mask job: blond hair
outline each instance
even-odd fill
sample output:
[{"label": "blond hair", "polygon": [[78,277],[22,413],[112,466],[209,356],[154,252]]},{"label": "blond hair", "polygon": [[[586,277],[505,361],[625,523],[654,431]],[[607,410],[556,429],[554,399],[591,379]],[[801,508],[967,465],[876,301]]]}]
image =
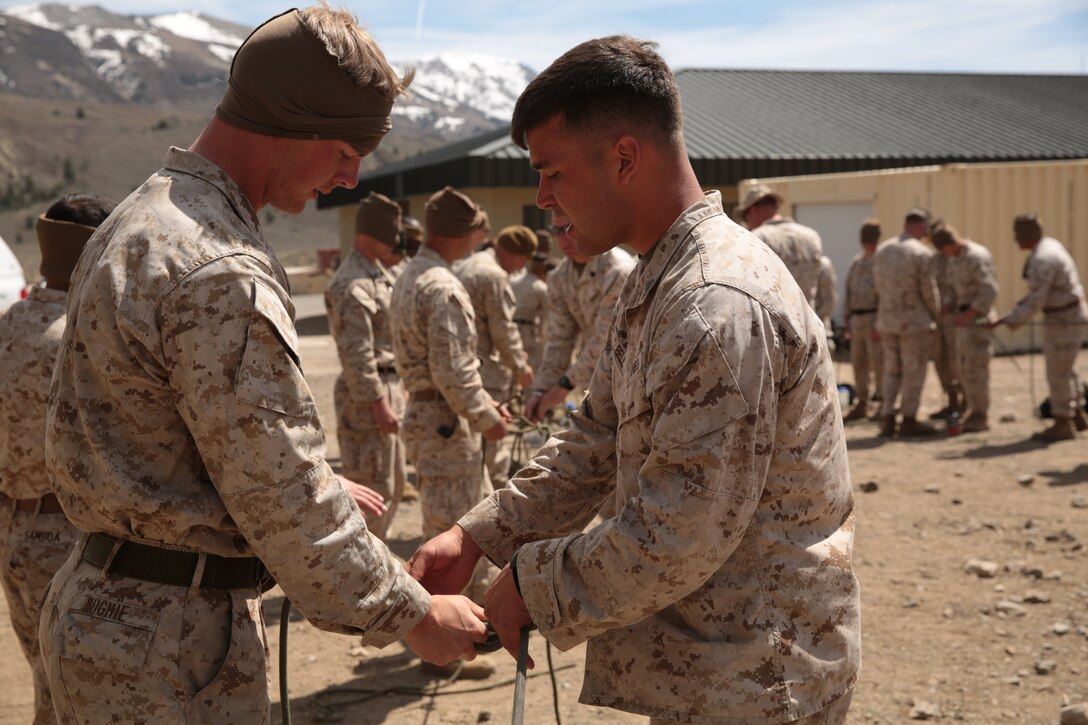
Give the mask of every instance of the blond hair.
[{"label": "blond hair", "polygon": [[360,26],[355,16],[349,10],[332,8],[326,0],[319,0],[320,5],[312,6],[298,11],[303,24],[321,40],[330,54],[337,58],[338,64],[358,85],[371,88],[391,102],[406,92],[414,77],[415,69],[409,69],[403,77],[398,77],[371,35]]}]

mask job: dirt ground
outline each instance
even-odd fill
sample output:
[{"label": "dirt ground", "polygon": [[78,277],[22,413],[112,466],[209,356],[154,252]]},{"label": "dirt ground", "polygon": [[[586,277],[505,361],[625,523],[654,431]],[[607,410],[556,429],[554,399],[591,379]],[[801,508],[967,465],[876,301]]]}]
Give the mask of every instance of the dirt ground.
[{"label": "dirt ground", "polygon": [[[878,439],[875,423],[863,422],[848,426],[851,472],[857,499],[856,572],[862,586],[863,664],[849,723],[899,723],[922,718],[977,723],[1057,723],[1062,705],[1088,701],[1088,438],[1047,446],[1025,440],[1043,424],[1032,417],[1030,374],[1034,373],[1036,397],[1046,396],[1041,358],[1024,355],[992,361],[994,429],[987,433],[908,441]],[[488,656],[499,670],[489,681],[445,684],[420,674],[417,661],[400,643],[379,651],[359,646],[358,639],[323,633],[298,618],[289,623],[289,680],[293,722],[417,725],[505,722],[510,718],[515,664],[504,652]],[[567,725],[598,723],[645,723],[647,718],[577,704],[584,651],[582,647],[554,656],[562,721]],[[0,628],[0,723],[25,723],[31,720],[31,677],[8,627]],[[339,368],[331,338],[316,333],[301,338],[304,365],[324,420],[332,424],[332,387]],[[526,723],[554,723],[544,640],[534,634],[530,648],[539,674],[528,681]],[[421,542],[419,504],[406,501],[393,525],[390,544],[396,554],[407,559]],[[265,605],[274,675],[273,722],[280,722],[277,666],[281,592],[271,591]],[[939,390],[931,370],[923,400],[923,414],[941,407]],[[971,559],[993,565],[993,576],[985,577],[965,571]],[[402,687],[401,693],[368,696],[368,692]],[[839,365],[840,380],[851,381],[850,366]],[[1088,350],[1079,359],[1079,371],[1088,374]],[[338,453],[333,435],[329,455],[335,465]]]}]

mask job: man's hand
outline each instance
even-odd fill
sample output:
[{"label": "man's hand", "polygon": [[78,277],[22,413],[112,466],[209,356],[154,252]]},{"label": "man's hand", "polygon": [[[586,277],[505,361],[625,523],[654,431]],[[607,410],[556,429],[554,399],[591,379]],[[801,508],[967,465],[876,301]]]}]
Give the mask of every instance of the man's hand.
[{"label": "man's hand", "polygon": [[399,429],[399,420],[389,404],[384,398],[380,398],[372,402],[372,411],[375,422],[377,426],[382,433],[389,434],[397,433]]},{"label": "man's hand", "polygon": [[408,573],[433,595],[457,594],[463,590],[471,578],[475,566],[483,553],[479,546],[460,526],[455,525],[448,530],[426,542],[410,559],[407,564]]},{"label": "man's hand", "polygon": [[987,318],[986,327],[991,330],[999,326],[1005,322],[1005,316],[993,316]]},{"label": "man's hand", "polygon": [[387,507],[381,495],[368,487],[336,474],[337,478],[345,489],[353,498],[366,518],[377,518],[387,513]]},{"label": "man's hand", "polygon": [[405,641],[411,650],[425,661],[442,666],[457,659],[472,660],[476,657],[475,643],[487,641],[484,612],[478,605],[465,597],[458,595],[444,596],[432,596],[430,608],[425,616],[405,637]]},{"label": "man's hand", "polygon": [[[522,628],[532,623],[530,615],[521,596],[517,591],[510,566],[506,565],[493,582],[485,595],[485,612],[504,647],[516,660],[519,654],[520,632]],[[534,668],[535,664],[530,657],[527,664],[529,670]]]},{"label": "man's hand", "polygon": [[[570,391],[562,386],[556,384],[539,398],[531,399],[527,408],[527,412],[531,420],[538,422],[553,408],[563,403]],[[535,399],[536,406],[533,405]]]},{"label": "man's hand", "polygon": [[954,318],[954,325],[960,327],[968,327],[974,325],[974,319],[979,315],[974,309],[970,308],[962,312],[957,313]]},{"label": "man's hand", "polygon": [[517,381],[520,387],[524,390],[528,390],[532,384],[534,379],[534,372],[531,367],[527,366],[525,371],[518,376]]},{"label": "man's hand", "polygon": [[483,437],[489,441],[498,441],[505,437],[508,431],[508,425],[512,420],[512,416],[507,408],[503,404],[496,403],[496,408],[502,419],[490,428],[483,432]]}]

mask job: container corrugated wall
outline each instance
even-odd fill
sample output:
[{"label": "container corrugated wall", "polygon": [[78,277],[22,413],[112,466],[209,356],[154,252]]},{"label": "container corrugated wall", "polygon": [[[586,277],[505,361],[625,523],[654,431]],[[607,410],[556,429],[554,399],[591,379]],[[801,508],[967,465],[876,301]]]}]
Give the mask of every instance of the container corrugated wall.
[{"label": "container corrugated wall", "polygon": [[[958,164],[867,172],[744,180],[739,188],[741,198],[753,183],[769,184],[786,199],[785,214],[792,214],[794,206],[829,204],[871,203],[873,213],[881,219],[886,237],[900,232],[905,211],[916,204],[928,208],[936,218],[944,218],[967,237],[989,248],[995,259],[1001,289],[996,308],[1002,312],[1011,308],[1027,290],[1021,274],[1027,254],[1019,249],[1012,238],[1012,219],[1017,213],[1036,212],[1043,218],[1045,233],[1060,240],[1073,255],[1083,283],[1088,272],[1088,159],[1071,161],[988,164]],[[998,348],[1026,350],[1034,338],[1036,348],[1042,336],[1037,330],[1033,338],[1027,325],[1014,334],[1001,327],[997,336]],[[845,268],[837,270],[840,280],[845,279]]]}]

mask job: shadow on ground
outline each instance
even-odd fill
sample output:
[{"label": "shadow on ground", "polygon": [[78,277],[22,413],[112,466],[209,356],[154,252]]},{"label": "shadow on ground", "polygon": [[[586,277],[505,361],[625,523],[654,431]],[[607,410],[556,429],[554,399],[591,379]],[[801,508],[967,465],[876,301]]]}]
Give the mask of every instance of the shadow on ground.
[{"label": "shadow on ground", "polygon": [[1040,475],[1051,479],[1046,485],[1057,487],[1081,484],[1088,484],[1088,463],[1083,463],[1068,471],[1041,471]]}]

